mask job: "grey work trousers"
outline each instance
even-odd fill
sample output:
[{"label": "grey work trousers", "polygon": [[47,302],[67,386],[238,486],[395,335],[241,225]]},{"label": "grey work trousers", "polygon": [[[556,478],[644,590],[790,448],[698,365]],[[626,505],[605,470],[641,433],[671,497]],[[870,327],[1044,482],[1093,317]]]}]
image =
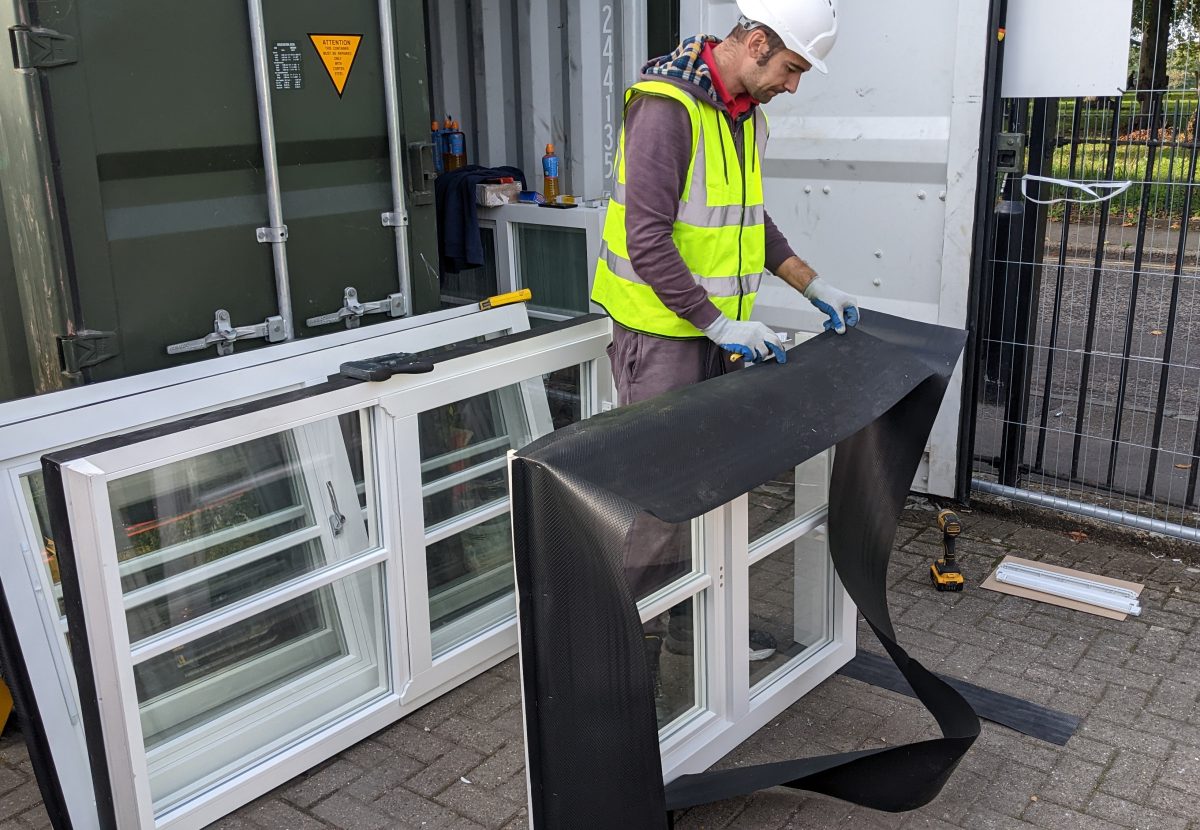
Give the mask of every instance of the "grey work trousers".
[{"label": "grey work trousers", "polygon": [[[740,367],[742,363],[729,361],[731,355],[706,338],[687,340],[667,339],[629,330],[614,321],[614,337],[608,351],[618,395],[618,403],[622,406],[639,402],[725,374]],[[688,524],[671,525],[644,514],[636,518],[626,541],[625,558],[626,576],[634,596],[639,599],[663,587],[691,570],[690,528]],[[714,449],[714,463],[718,463],[718,450]],[[645,474],[653,474],[652,466]]]}]

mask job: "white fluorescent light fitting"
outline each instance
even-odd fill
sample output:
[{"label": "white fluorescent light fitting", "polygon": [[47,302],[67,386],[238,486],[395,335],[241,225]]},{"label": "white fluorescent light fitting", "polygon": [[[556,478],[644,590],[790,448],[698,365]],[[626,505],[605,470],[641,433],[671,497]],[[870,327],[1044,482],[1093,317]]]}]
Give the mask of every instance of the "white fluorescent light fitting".
[{"label": "white fluorescent light fitting", "polygon": [[999,582],[1025,588],[1139,617],[1142,609],[1137,594],[1131,590],[1096,581],[1049,571],[1020,564],[1004,563],[997,569],[996,578]]}]

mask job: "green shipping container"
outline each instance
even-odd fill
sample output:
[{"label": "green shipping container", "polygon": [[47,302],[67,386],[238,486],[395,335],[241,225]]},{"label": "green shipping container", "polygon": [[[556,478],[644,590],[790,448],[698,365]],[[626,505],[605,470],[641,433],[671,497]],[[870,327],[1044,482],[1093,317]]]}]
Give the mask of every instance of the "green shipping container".
[{"label": "green shipping container", "polygon": [[[22,322],[20,299],[17,290],[16,275],[9,245],[7,225],[4,214],[0,210],[0,401],[26,396],[33,393],[33,381]],[[0,156],[0,194],[3,193],[4,177],[2,172],[4,159]]]},{"label": "green shipping container", "polygon": [[[0,11],[10,35],[15,71],[0,75],[0,162],[13,272],[0,268],[0,325],[7,344],[20,329],[34,388],[40,392],[154,370],[218,355],[217,345],[167,348],[203,338],[218,328],[219,310],[240,334],[231,347],[239,351],[286,339],[312,337],[405,314],[434,310],[438,304],[427,69],[423,4],[420,0],[255,0],[227,3],[191,3],[142,0],[15,0]],[[350,287],[374,312],[337,318]],[[0,389],[0,397],[20,395],[19,380]]]}]

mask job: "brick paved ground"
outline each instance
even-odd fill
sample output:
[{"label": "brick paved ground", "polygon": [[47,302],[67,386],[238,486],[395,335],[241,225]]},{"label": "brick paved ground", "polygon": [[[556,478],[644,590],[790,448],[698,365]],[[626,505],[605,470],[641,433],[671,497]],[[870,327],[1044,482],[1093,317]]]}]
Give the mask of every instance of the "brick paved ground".
[{"label": "brick paved ground", "polygon": [[[939,595],[929,589],[925,569],[938,548],[930,511],[906,510],[891,571],[891,603],[900,641],[930,668],[1082,716],[1081,730],[1061,749],[990,724],[936,802],[912,814],[893,816],[777,790],[685,813],[676,824],[681,828],[979,828],[1139,828],[1200,830],[1200,569],[1144,545],[1109,540],[1073,542],[1064,530],[1033,527],[1003,514],[978,512],[967,516],[963,549],[969,589],[961,595]],[[509,661],[215,825],[226,830],[333,828],[517,828],[526,826],[521,722],[514,661]],[[914,700],[836,676],[798,703],[721,763],[728,765],[898,743],[934,734],[930,718]],[[973,588],[1002,555],[1008,553],[1146,582],[1142,618],[1115,622]],[[12,734],[0,741],[0,828],[48,827],[22,744]],[[865,630],[859,642],[878,648]]]}]

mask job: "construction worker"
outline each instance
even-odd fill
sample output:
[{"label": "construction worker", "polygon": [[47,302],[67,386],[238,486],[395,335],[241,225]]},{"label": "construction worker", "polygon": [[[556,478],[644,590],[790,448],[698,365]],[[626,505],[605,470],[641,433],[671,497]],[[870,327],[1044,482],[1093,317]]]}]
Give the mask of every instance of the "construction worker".
[{"label": "construction worker", "polygon": [[[721,375],[748,362],[787,359],[780,337],[765,325],[750,319],[763,271],[769,270],[800,292],[827,317],[825,328],[841,333],[858,322],[857,300],[822,280],[791,248],[764,208],[762,170],[769,126],[760,106],[782,93],[795,93],[805,71],[821,71],[837,37],[837,0],[736,0],[742,18],[724,41],[706,34],[686,39],[672,54],[649,61],[627,95],[616,183],[608,211],[592,296],[614,319],[614,341],[608,349],[621,406]],[[666,576],[690,569],[690,548],[681,529],[660,527],[647,517],[631,534],[626,559],[630,586],[639,597],[658,588]],[[671,617],[670,649],[685,652],[691,648],[691,612],[678,608]],[[776,650],[768,634],[751,632],[750,659],[766,659]],[[652,624],[647,626],[648,651],[657,675],[654,640],[661,632]]]}]

